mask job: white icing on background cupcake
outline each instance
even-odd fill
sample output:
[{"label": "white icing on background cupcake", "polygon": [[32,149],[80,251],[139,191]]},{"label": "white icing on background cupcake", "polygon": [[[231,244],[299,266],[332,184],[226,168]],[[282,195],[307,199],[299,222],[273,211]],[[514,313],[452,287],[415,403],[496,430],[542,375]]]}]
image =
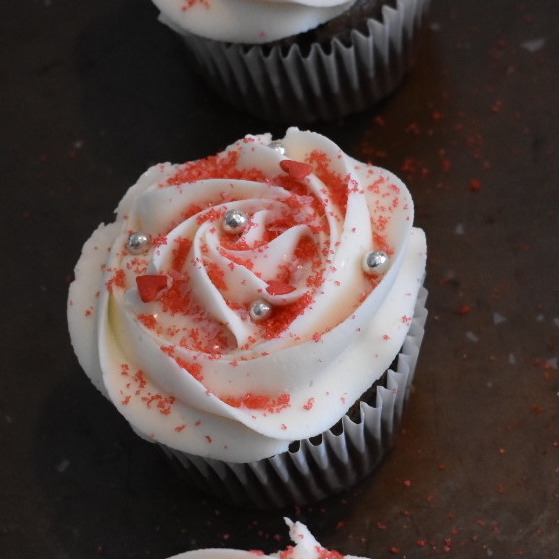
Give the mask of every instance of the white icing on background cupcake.
[{"label": "white icing on background cupcake", "polygon": [[339,15],[351,7],[355,0],[153,0],[161,12],[163,21],[178,31],[185,31],[203,37],[219,41],[254,44],[273,41],[312,29]]},{"label": "white icing on background cupcake", "polygon": [[[184,452],[231,462],[250,462],[285,451],[291,441],[315,436],[335,424],[358,398],[389,367],[407,335],[425,268],[426,249],[423,231],[413,228],[413,203],[403,183],[388,171],[354,161],[324,136],[291,128],[281,142],[285,152],[271,144],[271,135],[247,136],[216,156],[182,165],[162,164],[151,168],[129,189],[117,209],[115,223],[100,226],[85,245],[70,290],[68,312],[72,342],[82,368],[140,435]],[[378,275],[363,272],[363,256],[373,249],[385,250],[390,259],[387,269]],[[234,208],[248,217],[248,225],[235,233],[224,230],[225,215]],[[271,306],[271,313],[260,320],[251,311],[260,300]],[[150,241],[137,243],[136,233],[141,233]]]},{"label": "white icing on background cupcake", "polygon": [[174,556],[168,559],[281,559],[365,559],[365,558],[349,555],[342,555],[340,552],[326,549],[316,540],[305,525],[300,522],[294,522],[287,518],[284,519],[289,528],[290,537],[294,544],[285,550],[266,555],[256,551],[247,551],[232,549],[200,549],[187,552]]}]

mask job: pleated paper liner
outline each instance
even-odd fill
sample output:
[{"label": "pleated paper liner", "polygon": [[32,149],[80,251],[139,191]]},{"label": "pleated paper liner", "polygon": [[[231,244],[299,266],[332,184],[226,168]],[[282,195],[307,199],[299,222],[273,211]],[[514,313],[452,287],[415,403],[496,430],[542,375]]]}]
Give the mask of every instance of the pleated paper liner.
[{"label": "pleated paper liner", "polygon": [[341,492],[363,479],[373,471],[392,446],[410,390],[424,333],[424,329],[427,313],[425,306],[427,291],[421,288],[410,328],[397,359],[395,370],[389,369],[378,382],[372,402],[359,401],[359,421],[354,421],[347,414],[330,430],[318,436],[292,444],[289,450],[269,458],[247,463],[232,463],[195,456],[163,446],[164,450],[178,467],[181,476],[194,486],[219,499],[235,505],[262,508],[276,508],[314,502]]}]

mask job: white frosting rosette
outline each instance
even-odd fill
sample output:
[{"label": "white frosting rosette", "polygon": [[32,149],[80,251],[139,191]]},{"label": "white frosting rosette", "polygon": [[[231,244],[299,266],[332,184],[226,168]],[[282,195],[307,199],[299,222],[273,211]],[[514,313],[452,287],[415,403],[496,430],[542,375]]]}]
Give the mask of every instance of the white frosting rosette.
[{"label": "white frosting rosette", "polygon": [[[324,136],[291,128],[279,144],[267,134],[245,137],[214,157],[181,165],[163,164],[152,167],[130,188],[117,208],[115,222],[98,228],[84,246],[70,290],[68,312],[71,339],[80,363],[93,382],[143,437],[187,454],[241,464],[285,452],[291,442],[320,434],[335,424],[371,385],[386,371],[406,340],[425,269],[426,247],[423,232],[413,227],[413,203],[404,183],[388,171],[355,161]],[[380,271],[368,269],[363,259],[373,251],[380,251],[389,261]]]},{"label": "white frosting rosette", "polygon": [[339,15],[351,7],[355,0],[153,0],[154,4],[160,9],[163,21],[178,31],[187,32],[206,38],[224,42],[258,44],[273,41],[312,29]]},{"label": "white frosting rosette", "polygon": [[258,558],[263,559],[365,559],[361,557],[349,555],[344,555],[338,551],[326,549],[320,544],[303,523],[299,522],[294,522],[287,518],[283,518],[289,528],[289,535],[294,545],[289,547],[285,550],[276,552],[269,555],[265,555],[260,551],[255,550],[247,551],[234,549],[212,548],[195,550],[179,554],[168,559],[254,559]]}]

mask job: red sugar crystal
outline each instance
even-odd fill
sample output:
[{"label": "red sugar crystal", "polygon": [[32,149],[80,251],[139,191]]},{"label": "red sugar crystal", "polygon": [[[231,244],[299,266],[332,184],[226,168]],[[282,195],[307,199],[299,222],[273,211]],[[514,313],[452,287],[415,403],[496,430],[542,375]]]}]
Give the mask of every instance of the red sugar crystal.
[{"label": "red sugar crystal", "polygon": [[157,325],[157,320],[154,315],[142,314],[138,316],[138,320],[147,328],[154,331]]},{"label": "red sugar crystal", "polygon": [[190,162],[180,166],[176,174],[168,179],[168,185],[180,185],[186,183],[192,183],[201,180],[216,178],[225,178],[247,180],[261,182],[265,181],[266,177],[263,172],[258,169],[238,169],[237,164],[239,157],[239,152],[231,150],[203,159],[194,162]]},{"label": "red sugar crystal", "polygon": [[226,397],[222,400],[229,405],[236,408],[245,408],[253,410],[266,410],[271,413],[279,413],[290,405],[290,394],[281,394],[276,398],[264,395],[260,395],[251,393],[248,393],[241,397]]},{"label": "red sugar crystal", "polygon": [[187,257],[190,251],[192,246],[192,242],[188,239],[182,238],[175,239],[176,247],[172,250],[173,256],[171,265],[172,269],[178,272],[182,270],[186,262]]},{"label": "red sugar crystal", "polygon": [[119,269],[115,273],[113,277],[106,282],[106,287],[108,291],[112,293],[114,286],[119,287],[123,289],[126,287],[126,275],[124,271]]}]

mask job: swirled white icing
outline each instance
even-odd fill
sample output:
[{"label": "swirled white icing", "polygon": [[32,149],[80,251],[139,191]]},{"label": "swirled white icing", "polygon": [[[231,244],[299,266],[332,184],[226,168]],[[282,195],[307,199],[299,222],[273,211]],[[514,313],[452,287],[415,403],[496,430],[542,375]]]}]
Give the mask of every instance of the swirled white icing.
[{"label": "swirled white icing", "polygon": [[162,20],[177,31],[185,31],[203,37],[220,41],[252,44],[269,42],[303,32],[312,29],[344,12],[353,4],[355,0],[152,0],[161,11]]},{"label": "swirled white icing", "polygon": [[174,556],[168,559],[285,559],[365,559],[356,556],[348,555],[344,555],[337,551],[326,549],[318,542],[305,525],[300,522],[294,522],[287,518],[284,519],[289,528],[290,537],[294,544],[285,550],[266,555],[258,551],[248,551],[232,549],[200,549],[187,552]]},{"label": "swirled white icing", "polygon": [[[216,156],[182,165],[162,164],[151,168],[130,188],[118,206],[114,223],[100,226],[84,246],[70,290],[68,312],[71,339],[81,365],[97,387],[115,404],[139,434],[182,451],[232,462],[250,462],[285,450],[291,441],[317,435],[332,426],[391,363],[406,336],[425,269],[426,247],[423,232],[412,227],[413,203],[404,183],[388,171],[355,161],[324,136],[291,128],[282,141],[286,153],[270,147],[271,135],[247,136]],[[391,265],[382,275],[366,274],[362,267],[363,255],[374,248],[387,252]],[[222,219],[230,209],[243,210],[250,220],[241,233],[226,233]],[[126,246],[130,233],[143,232],[152,240],[144,253],[135,254]],[[255,301],[266,300],[273,312],[262,320],[255,320],[249,313]]]}]

